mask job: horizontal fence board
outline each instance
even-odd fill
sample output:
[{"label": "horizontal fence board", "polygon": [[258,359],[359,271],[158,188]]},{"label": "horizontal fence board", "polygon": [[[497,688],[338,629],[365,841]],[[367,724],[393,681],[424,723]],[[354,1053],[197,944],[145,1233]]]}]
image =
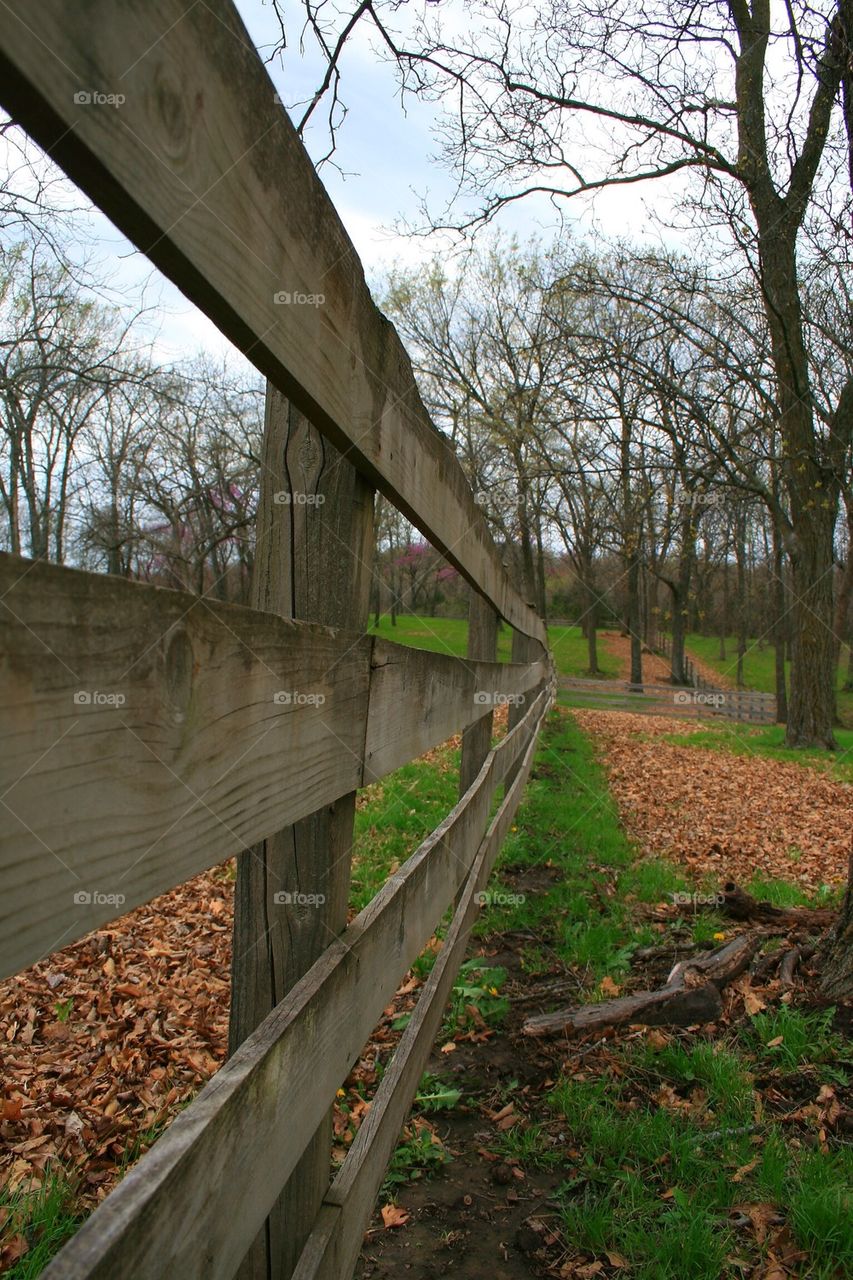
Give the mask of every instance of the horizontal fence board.
[{"label": "horizontal fence board", "polygon": [[545,678],[546,666],[541,662],[526,664],[485,662],[409,648],[378,639],[374,641],[373,666],[365,752],[365,781],[370,783],[477,721],[481,716],[508,702],[524,706],[532,690]]},{"label": "horizontal fence board", "polygon": [[[184,0],[89,0],[79,21],[69,22],[67,0],[39,0],[36,38],[32,0],[11,0],[5,5],[0,67],[1,102],[114,222],[377,487],[381,489],[513,626],[545,643],[545,626],[513,589],[457,459],[445,438],[432,425],[416,387],[409,359],[395,330],[373,304],[358,256],[310,161],[231,2],[218,0],[188,6]],[[122,97],[120,103],[97,101],[97,94]]]},{"label": "horizontal fence board", "polygon": [[[538,667],[484,664],[380,642],[381,666],[371,669],[372,640],[139,583],[0,555],[0,611],[4,656],[0,671],[0,694],[6,711],[0,779],[0,974],[18,970],[363,784],[364,723],[369,723],[369,780],[436,745],[488,710],[473,701],[477,686],[516,692],[538,679]],[[275,694],[290,695],[290,703],[275,702]],[[418,694],[402,699],[401,688]]]},{"label": "horizontal fence board", "polygon": [[[124,580],[1,556],[0,561],[2,644],[0,691],[5,710],[0,786],[0,971],[7,975],[189,878],[360,784],[371,643],[325,629]],[[308,694],[325,699],[322,704],[293,701]],[[290,704],[275,701],[280,693],[292,695]]]},{"label": "horizontal fence board", "polygon": [[475,897],[487,882],[497,854],[516,813],[535,753],[537,735],[549,705],[543,702],[538,721],[525,730],[525,749],[522,763],[481,844],[441,950],[370,1107],[343,1164],[326,1197],[292,1280],[336,1280],[351,1275],[381,1183],[433,1046],[455,977],[463,960],[473,926],[480,908]]},{"label": "horizontal fence board", "polygon": [[270,1208],[407,969],[426,944],[442,914],[468,876],[481,842],[497,780],[526,747],[531,724],[536,724],[543,705],[538,699],[523,722],[491,751],[476,780],[451,812],[219,1071],[43,1272],[44,1280],[155,1280],[167,1274],[187,1280],[230,1280]]}]

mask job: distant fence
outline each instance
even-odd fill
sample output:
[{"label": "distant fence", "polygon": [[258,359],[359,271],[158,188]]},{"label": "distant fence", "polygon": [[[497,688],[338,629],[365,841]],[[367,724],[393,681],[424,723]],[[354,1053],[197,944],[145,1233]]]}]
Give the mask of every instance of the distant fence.
[{"label": "distant fence", "polygon": [[669,716],[685,719],[725,719],[757,724],[773,724],[776,716],[775,697],[770,694],[743,690],[715,689],[709,686],[698,688],[644,683],[639,687],[623,681],[558,677],[558,691],[568,696],[571,705],[606,710]]},{"label": "distant fence", "polygon": [[[0,594],[5,612],[0,685],[8,715],[0,777],[0,967],[9,975],[237,853],[230,1059],[46,1269],[51,1280],[263,1277],[336,1280],[351,1274],[379,1187],[432,1046],[479,907],[478,898],[520,800],[555,684],[544,624],[511,583],[457,459],[425,413],[402,342],[371,301],[359,260],[232,5],[225,0],[187,6],[183,0],[88,0],[80,14],[61,0],[10,0],[5,9],[0,75],[2,103],[121,229],[244,351],[269,380],[251,608],[7,556],[0,557]],[[375,489],[381,490],[473,585],[467,659],[425,652],[367,635]],[[458,732],[463,734],[458,803],[354,920],[346,921],[356,791]],[[331,1105],[404,975],[451,906],[454,910],[438,958],[344,1164],[330,1183]],[[496,662],[498,618],[513,627],[512,663]],[[508,705],[508,734],[492,747],[493,712]]]}]

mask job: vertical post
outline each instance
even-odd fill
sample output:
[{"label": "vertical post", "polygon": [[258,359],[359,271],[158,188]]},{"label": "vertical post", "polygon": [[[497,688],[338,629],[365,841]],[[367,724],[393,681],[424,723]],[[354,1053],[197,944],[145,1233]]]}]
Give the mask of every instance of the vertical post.
[{"label": "vertical post", "polygon": [[[373,490],[286,399],[268,384],[256,552],[251,595],[251,606],[292,618],[321,622],[359,633],[367,629],[373,545]],[[354,792],[279,832],[238,857],[232,966],[232,996],[228,1051],[233,1052],[292,987],[346,925],[355,798]],[[332,1136],[330,1114],[314,1136],[238,1272],[242,1280],[288,1280],[329,1184]],[[286,905],[274,902],[277,891],[320,896],[322,906]]]},{"label": "vertical post", "polygon": [[[498,614],[472,587],[469,601],[467,657],[473,660],[495,661],[497,656],[497,634]],[[463,732],[460,772],[460,796],[470,787],[483,764],[490,749],[493,726],[493,710]]]},{"label": "vertical post", "polygon": [[[540,642],[514,629],[513,634],[511,656],[513,662],[524,663],[531,663],[545,655]],[[508,730],[514,728],[523,718],[530,703],[537,695],[541,688],[541,684],[526,692],[524,703],[509,705]],[[510,787],[521,767],[522,760],[520,758],[508,772],[504,783],[506,790]]]}]

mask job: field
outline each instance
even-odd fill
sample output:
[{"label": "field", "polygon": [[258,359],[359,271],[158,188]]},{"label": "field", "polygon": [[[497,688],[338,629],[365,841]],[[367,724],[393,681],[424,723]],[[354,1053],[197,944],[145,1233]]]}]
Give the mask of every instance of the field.
[{"label": "field", "polygon": [[[761,645],[760,640],[750,639],[744,659],[744,680],[746,687],[766,692],[775,692],[775,655],[773,647],[768,644]],[[687,638],[687,649],[715,670],[734,681],[737,662],[737,641],[733,636],[726,640],[726,659],[719,659],[719,638],[691,633]],[[847,668],[847,650],[843,649],[837,679],[839,717],[846,726],[853,727],[853,692],[843,690]],[[790,663],[786,663],[786,673],[790,683]]]}]

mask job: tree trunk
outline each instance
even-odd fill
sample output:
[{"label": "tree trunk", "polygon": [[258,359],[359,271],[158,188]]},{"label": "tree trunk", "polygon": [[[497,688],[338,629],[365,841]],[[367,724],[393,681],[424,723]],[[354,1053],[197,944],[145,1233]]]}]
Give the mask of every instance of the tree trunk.
[{"label": "tree trunk", "polygon": [[685,643],[684,610],[683,603],[677,586],[671,586],[672,600],[671,651],[670,655],[671,677],[673,685],[685,685],[689,683],[686,675],[685,664]]},{"label": "tree trunk", "polygon": [[822,943],[820,953],[822,964],[822,975],[821,984],[823,992],[832,999],[846,999],[853,995],[853,853],[851,851],[848,870],[848,883],[839,918]]},{"label": "tree trunk", "polygon": [[774,617],[773,632],[775,671],[776,717],[777,723],[787,723],[787,687],[785,661],[786,613],[786,597],[784,577],[784,554],[778,520],[774,514],[772,521],[772,548],[774,581],[773,590],[773,601]]},{"label": "tree trunk", "polygon": [[792,559],[792,584],[794,624],[791,689],[788,711],[787,741],[790,746],[814,746],[833,750],[836,745],[833,729],[836,712],[832,574],[833,554],[832,519],[812,516],[810,523],[801,529],[797,550]]},{"label": "tree trunk", "polygon": [[597,645],[596,608],[597,601],[596,592],[591,579],[585,577],[584,583],[587,607],[585,613],[586,634],[588,657],[588,671],[590,675],[600,674],[597,659]]},{"label": "tree trunk", "polygon": [[738,688],[744,688],[744,659],[747,647],[747,593],[746,570],[746,514],[741,512],[737,518],[735,546],[737,573],[737,658],[736,683]]}]

